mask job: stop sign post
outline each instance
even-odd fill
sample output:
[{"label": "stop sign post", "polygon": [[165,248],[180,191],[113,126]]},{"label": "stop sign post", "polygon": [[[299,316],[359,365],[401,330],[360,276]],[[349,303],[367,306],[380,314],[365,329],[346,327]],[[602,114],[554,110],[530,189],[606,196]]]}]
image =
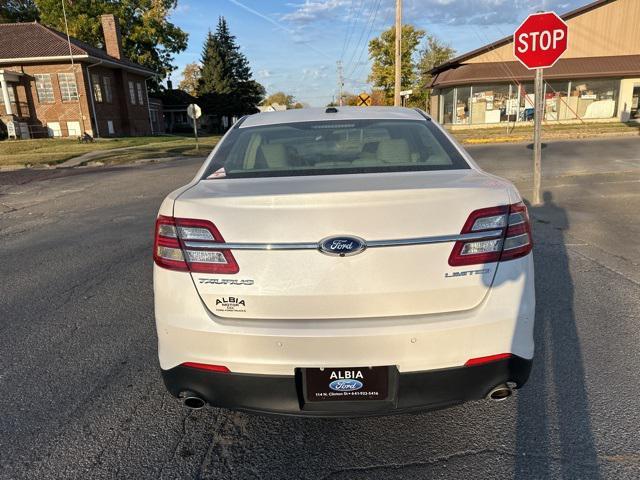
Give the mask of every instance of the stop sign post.
[{"label": "stop sign post", "polygon": [[543,84],[543,69],[553,66],[567,48],[568,26],[555,12],[540,12],[528,16],[515,32],[513,38],[514,55],[526,68],[536,71],[535,80],[534,152],[534,183],[532,203],[536,205],[540,203],[541,169],[541,131],[542,117],[544,113]]}]

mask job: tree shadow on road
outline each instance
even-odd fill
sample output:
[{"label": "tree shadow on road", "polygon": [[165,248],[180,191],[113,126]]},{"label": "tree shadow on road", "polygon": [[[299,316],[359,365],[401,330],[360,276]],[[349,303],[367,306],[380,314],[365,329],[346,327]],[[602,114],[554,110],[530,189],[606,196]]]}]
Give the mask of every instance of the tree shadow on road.
[{"label": "tree shadow on road", "polygon": [[565,210],[554,202],[551,192],[545,192],[543,206],[529,207],[534,230],[535,251],[536,299],[537,303],[535,333],[536,349],[534,365],[528,384],[518,394],[518,405],[516,439],[517,458],[513,478],[600,478],[596,449],[591,426],[583,360],[574,309],[574,288],[566,245],[565,232],[569,226],[568,218]]}]

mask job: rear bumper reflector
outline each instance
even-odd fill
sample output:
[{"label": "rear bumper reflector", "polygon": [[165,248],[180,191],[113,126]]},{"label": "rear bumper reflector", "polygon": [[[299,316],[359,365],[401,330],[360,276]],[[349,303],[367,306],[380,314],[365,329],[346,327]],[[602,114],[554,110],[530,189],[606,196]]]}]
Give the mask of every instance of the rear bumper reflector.
[{"label": "rear bumper reflector", "polygon": [[510,353],[504,353],[482,357],[474,358],[467,361],[464,366],[467,367],[476,366],[490,363],[511,358],[514,356]]},{"label": "rear bumper reflector", "polygon": [[222,373],[230,373],[230,370],[225,366],[205,364],[201,363],[193,362],[185,362],[179,366],[186,367],[206,371]]}]

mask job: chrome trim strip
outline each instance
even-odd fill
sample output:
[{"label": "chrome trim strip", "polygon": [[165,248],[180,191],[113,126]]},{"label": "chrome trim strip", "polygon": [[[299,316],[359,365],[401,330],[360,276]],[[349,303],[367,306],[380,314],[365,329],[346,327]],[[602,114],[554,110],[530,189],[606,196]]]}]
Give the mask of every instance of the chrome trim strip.
[{"label": "chrome trim strip", "polygon": [[[427,237],[421,237],[402,239],[397,239],[366,241],[366,248],[374,248],[387,247],[420,245],[452,242],[459,241],[467,241],[500,238],[503,234],[503,230],[492,230],[490,231],[469,233],[465,234],[447,235]],[[319,242],[309,243],[300,242],[298,243],[226,243],[204,242],[184,241],[185,247],[190,248],[228,249],[235,250],[319,250]]]},{"label": "chrome trim strip", "polygon": [[367,247],[371,248],[393,246],[403,246],[429,244],[454,242],[457,241],[465,241],[491,239],[501,237],[503,233],[502,230],[491,230],[491,231],[467,233],[467,234],[448,235],[428,237],[422,237],[403,239],[373,241],[367,242]]}]

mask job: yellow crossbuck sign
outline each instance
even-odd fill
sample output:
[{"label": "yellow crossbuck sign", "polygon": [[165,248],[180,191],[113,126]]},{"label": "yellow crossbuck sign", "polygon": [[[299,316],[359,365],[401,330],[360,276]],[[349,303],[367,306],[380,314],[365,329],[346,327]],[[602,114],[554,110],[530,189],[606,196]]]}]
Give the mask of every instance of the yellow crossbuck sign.
[{"label": "yellow crossbuck sign", "polygon": [[371,106],[372,102],[371,96],[367,93],[363,92],[358,95],[357,104],[357,106]]}]

